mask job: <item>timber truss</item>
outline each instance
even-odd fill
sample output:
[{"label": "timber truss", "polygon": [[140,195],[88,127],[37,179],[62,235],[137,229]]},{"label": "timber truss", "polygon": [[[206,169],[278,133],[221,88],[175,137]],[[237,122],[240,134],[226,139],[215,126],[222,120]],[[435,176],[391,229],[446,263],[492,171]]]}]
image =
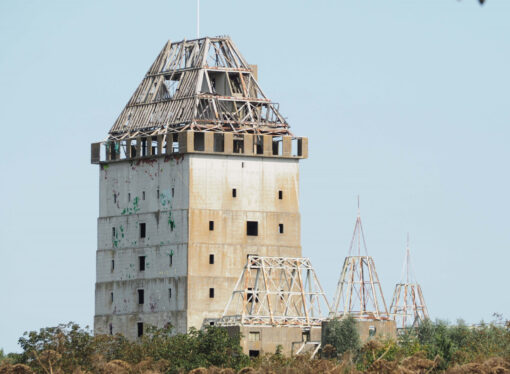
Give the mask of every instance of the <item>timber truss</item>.
[{"label": "timber truss", "polygon": [[288,124],[278,111],[278,105],[270,101],[263,93],[256,80],[256,67],[249,65],[229,37],[205,38],[173,43],[168,41],[149,70],[111,129],[107,140],[120,140],[142,136],[154,136],[187,130],[282,135],[290,135]]},{"label": "timber truss", "polygon": [[406,254],[402,274],[401,281],[396,284],[390,308],[390,316],[395,320],[397,328],[401,329],[417,327],[423,320],[430,318],[420,285],[415,281],[410,259],[409,236],[407,240]]},{"label": "timber truss", "polygon": [[305,327],[320,326],[329,311],[329,305],[324,292],[309,259],[302,258],[270,257],[250,256],[236,285],[232,295],[218,324],[225,326],[233,325],[252,326],[292,326]]},{"label": "timber truss", "polygon": [[[389,315],[381,287],[376,270],[374,261],[372,257],[368,256],[363,229],[359,212],[349,250],[349,256],[345,258],[337,288],[333,305],[330,315],[331,318],[341,318],[348,315],[360,320],[389,320]],[[364,250],[364,255],[362,255],[362,247]]]}]

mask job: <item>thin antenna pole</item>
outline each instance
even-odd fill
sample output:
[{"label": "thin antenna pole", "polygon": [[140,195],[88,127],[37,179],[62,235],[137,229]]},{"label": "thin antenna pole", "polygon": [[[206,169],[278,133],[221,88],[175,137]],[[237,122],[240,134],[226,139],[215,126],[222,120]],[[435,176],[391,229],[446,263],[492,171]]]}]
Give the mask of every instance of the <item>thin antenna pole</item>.
[{"label": "thin antenna pole", "polygon": [[410,259],[410,254],[409,237],[409,233],[407,233],[407,239],[406,258],[406,283],[409,283]]},{"label": "thin antenna pole", "polygon": [[197,39],[200,38],[200,0],[197,0]]}]

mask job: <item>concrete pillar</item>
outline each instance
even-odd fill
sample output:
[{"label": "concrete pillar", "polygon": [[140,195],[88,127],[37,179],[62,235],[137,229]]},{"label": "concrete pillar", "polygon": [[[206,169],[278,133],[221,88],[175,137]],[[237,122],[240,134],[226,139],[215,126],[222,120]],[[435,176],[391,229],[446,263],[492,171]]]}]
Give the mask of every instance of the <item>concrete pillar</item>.
[{"label": "concrete pillar", "polygon": [[131,139],[127,139],[126,142],[126,158],[128,159],[132,157],[131,152]]},{"label": "concrete pillar", "polygon": [[139,158],[141,157],[141,147],[142,139],[141,137],[137,137],[136,140],[136,157]]},{"label": "concrete pillar", "polygon": [[214,151],[214,133],[212,132],[205,132],[204,135],[204,152],[209,153],[213,153]]},{"label": "concrete pillar", "polygon": [[152,142],[152,136],[148,136],[147,138],[146,136],[147,153],[148,156],[152,156],[153,155]]},{"label": "concrete pillar", "polygon": [[251,155],[254,153],[254,136],[251,134],[244,134],[244,154]]},{"label": "concrete pillar", "polygon": [[171,154],[173,151],[173,134],[171,133],[166,133],[165,136],[166,143],[165,148],[165,153],[167,154]]},{"label": "concrete pillar", "polygon": [[271,156],[272,154],[272,136],[268,135],[264,135],[263,138],[263,155],[266,156]]},{"label": "concrete pillar", "polygon": [[225,133],[224,138],[224,152],[227,154],[232,154],[233,152],[233,133]]},{"label": "concrete pillar", "polygon": [[193,144],[194,139],[194,135],[193,131],[185,131],[187,132],[183,132],[179,133],[179,152],[182,153],[189,153],[194,151]]},{"label": "concrete pillar", "polygon": [[291,157],[292,149],[292,137],[290,136],[283,136],[282,147],[283,147],[282,152],[283,157]]},{"label": "concrete pillar", "polygon": [[164,152],[162,152],[163,146],[163,135],[158,135],[157,138],[157,154],[160,155]]},{"label": "concrete pillar", "polygon": [[96,163],[100,162],[100,149],[101,143],[92,143],[91,146],[91,163]]}]

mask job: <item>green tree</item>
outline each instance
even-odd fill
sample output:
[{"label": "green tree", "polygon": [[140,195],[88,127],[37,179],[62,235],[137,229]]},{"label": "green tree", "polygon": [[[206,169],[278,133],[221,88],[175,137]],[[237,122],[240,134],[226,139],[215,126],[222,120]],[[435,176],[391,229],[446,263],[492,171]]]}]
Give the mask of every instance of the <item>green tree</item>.
[{"label": "green tree", "polygon": [[322,346],[330,345],[335,348],[337,354],[340,355],[348,351],[355,353],[359,351],[361,344],[356,320],[351,316],[347,316],[346,318],[329,320],[324,327]]}]

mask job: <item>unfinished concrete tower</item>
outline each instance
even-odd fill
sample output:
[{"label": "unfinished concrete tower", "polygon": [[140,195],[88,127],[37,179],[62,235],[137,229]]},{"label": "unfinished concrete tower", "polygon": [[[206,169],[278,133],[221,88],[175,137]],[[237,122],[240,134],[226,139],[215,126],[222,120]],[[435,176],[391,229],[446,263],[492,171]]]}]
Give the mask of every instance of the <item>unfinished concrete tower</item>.
[{"label": "unfinished concrete tower", "polygon": [[293,137],[277,106],[264,95],[256,80],[257,68],[248,64],[228,37],[215,37],[166,44],[111,129],[105,141],[92,144],[92,163],[100,165],[100,210],[98,222],[98,238],[94,328],[96,333],[121,333],[130,338],[142,335],[147,324],[159,326],[170,324],[179,332],[213,323],[221,316],[248,255],[294,257],[301,257],[298,193],[299,179],[298,160],[307,157],[307,139]]},{"label": "unfinished concrete tower", "polygon": [[390,316],[395,320],[397,328],[402,329],[416,327],[424,320],[429,318],[429,316],[427,308],[420,285],[416,282],[412,268],[410,258],[409,234],[407,238],[406,254],[400,282],[396,284],[390,308]]}]

